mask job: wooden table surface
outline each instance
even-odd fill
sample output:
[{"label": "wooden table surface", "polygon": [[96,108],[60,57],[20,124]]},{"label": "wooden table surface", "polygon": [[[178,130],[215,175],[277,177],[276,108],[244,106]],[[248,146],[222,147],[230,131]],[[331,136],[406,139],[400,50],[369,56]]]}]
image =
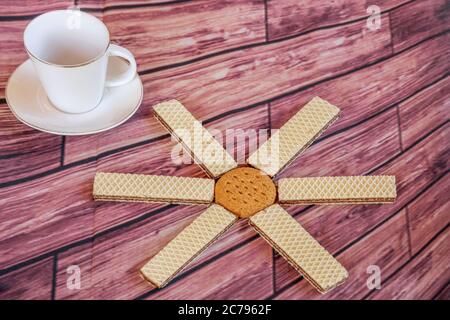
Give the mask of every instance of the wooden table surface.
[{"label": "wooden table surface", "polygon": [[[392,299],[450,299],[450,182],[449,69],[450,63],[449,0],[383,0],[369,1],[381,7],[381,27],[373,31],[367,28],[367,3],[359,0],[336,1],[316,0],[263,0],[133,1],[113,0],[76,2],[81,8],[101,18],[109,28],[113,42],[125,46],[135,54],[144,88],[144,100],[138,112],[123,125],[104,133],[80,137],[63,137],[40,132],[17,122],[6,104],[4,88],[10,73],[27,58],[22,43],[22,34],[27,22],[40,13],[73,5],[72,1],[5,1],[0,3],[0,299],[49,299],[99,298],[104,299]],[[239,222],[164,289],[157,290],[139,278],[138,269],[205,208],[196,206],[154,204],[94,203],[91,194],[95,171],[107,171],[204,177],[204,173],[195,165],[175,165],[169,157],[175,143],[152,116],[152,105],[165,99],[178,98],[209,129],[277,129],[315,94],[342,108],[341,118],[283,173],[283,177],[338,175],[391,174],[397,176],[398,200],[392,205],[293,206],[288,211],[324,246],[337,257],[350,272],[346,284],[325,295],[320,295],[262,240],[245,221]],[[366,284],[370,264],[381,268],[381,290],[369,290]],[[79,266],[81,273],[81,289],[70,289],[67,285],[73,266]]]}]

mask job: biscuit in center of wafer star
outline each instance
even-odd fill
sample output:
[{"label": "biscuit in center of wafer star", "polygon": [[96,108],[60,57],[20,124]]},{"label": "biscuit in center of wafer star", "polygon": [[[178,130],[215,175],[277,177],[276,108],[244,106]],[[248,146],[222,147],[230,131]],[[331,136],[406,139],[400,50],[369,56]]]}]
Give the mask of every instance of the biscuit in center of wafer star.
[{"label": "biscuit in center of wafer star", "polygon": [[249,167],[240,167],[231,170],[224,174],[217,182],[215,186],[215,202],[219,204],[240,218],[247,218],[268,207],[274,203],[276,198],[276,188],[271,178],[260,170]]}]

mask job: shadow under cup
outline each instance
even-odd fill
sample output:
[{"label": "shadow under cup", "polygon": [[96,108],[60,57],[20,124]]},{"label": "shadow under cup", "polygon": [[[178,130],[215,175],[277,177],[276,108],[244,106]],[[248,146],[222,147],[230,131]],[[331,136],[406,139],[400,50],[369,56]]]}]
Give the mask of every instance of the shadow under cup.
[{"label": "shadow under cup", "polygon": [[78,10],[57,10],[38,16],[29,23],[24,32],[24,44],[29,56],[32,61],[44,89],[49,99],[55,107],[65,112],[74,113],[83,113],[96,107],[100,102],[104,91],[108,60],[109,33],[105,25],[96,17]]}]

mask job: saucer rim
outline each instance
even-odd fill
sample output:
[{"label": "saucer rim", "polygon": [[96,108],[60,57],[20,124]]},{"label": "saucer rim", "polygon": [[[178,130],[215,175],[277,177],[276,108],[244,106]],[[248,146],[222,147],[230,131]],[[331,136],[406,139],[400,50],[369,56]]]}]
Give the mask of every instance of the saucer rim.
[{"label": "saucer rim", "polygon": [[[8,89],[10,85],[10,81],[20,67],[29,61],[32,63],[31,59],[27,59],[16,68],[8,79],[7,84],[5,88],[5,97],[6,103],[8,107],[17,120],[26,125],[32,128],[46,133],[63,136],[78,136],[94,134],[106,131],[114,128],[122,124],[132,117],[136,112],[139,108],[142,103],[144,90],[142,81],[138,73],[136,71],[136,76],[139,82],[141,94],[138,103],[133,108],[130,113],[125,116],[124,118],[110,126],[104,127],[99,129],[86,131],[75,132],[71,132],[55,131],[39,127],[26,121],[19,116],[15,111],[8,98]],[[75,116],[76,114],[65,113],[69,116]],[[95,108],[85,113],[89,113],[97,108]]]}]

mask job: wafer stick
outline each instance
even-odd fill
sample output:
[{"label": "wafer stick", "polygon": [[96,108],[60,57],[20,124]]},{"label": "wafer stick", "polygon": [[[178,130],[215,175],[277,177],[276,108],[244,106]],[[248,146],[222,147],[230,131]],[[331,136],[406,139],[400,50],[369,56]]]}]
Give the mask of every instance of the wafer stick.
[{"label": "wafer stick", "polygon": [[247,163],[265,172],[270,176],[274,176],[281,171],[312,143],[320,134],[338,118],[340,110],[326,101],[319,98],[315,97],[299,111],[285,124],[264,143],[261,146],[257,151],[250,156]]},{"label": "wafer stick", "polygon": [[280,203],[295,204],[337,204],[368,203],[389,203],[394,201],[396,197],[396,193],[395,176],[344,176],[342,177],[318,177],[290,178],[280,179],[278,183],[278,194]]},{"label": "wafer stick", "polygon": [[219,205],[213,204],[199,216],[170,242],[146,264],[142,267],[141,272],[144,278],[156,286],[161,287],[165,286],[176,274],[180,272],[197,256],[209,246],[221,235],[232,226],[237,219],[237,217]]},{"label": "wafer stick", "polygon": [[164,176],[136,174],[106,173],[100,172],[96,174],[94,181],[93,196],[95,200],[108,201],[150,202],[186,203],[189,204],[207,204],[213,202],[214,192],[214,180],[201,178]]},{"label": "wafer stick", "polygon": [[203,169],[210,177],[217,177],[230,170],[237,167],[237,163],[227,152],[223,147],[179,101],[175,100],[171,100],[155,105],[153,108],[157,119],[167,128],[169,132],[177,138],[193,158]]},{"label": "wafer stick", "polygon": [[249,218],[249,222],[262,237],[300,273],[314,286],[321,292],[324,293],[343,283],[348,276],[348,274],[344,267],[313,238],[307,231],[278,204],[275,204]]}]

